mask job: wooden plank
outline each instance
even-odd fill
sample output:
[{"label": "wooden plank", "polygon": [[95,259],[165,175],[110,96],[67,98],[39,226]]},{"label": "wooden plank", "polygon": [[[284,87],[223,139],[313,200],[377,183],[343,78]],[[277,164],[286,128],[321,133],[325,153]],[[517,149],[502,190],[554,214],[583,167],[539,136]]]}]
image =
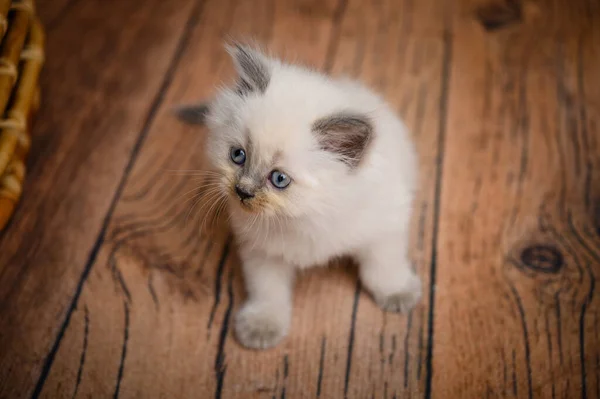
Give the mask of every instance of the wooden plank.
[{"label": "wooden plank", "polygon": [[201,18],[191,31],[180,66],[133,170],[109,227],[106,238],[78,300],[42,393],[42,397],[85,397],[89,395],[135,397],[189,397],[221,395],[225,397],[246,397],[257,390],[274,389],[276,369],[281,369],[279,385],[284,377],[283,355],[274,351],[259,355],[244,351],[230,338],[228,330],[234,305],[242,298],[241,277],[231,268],[238,265],[234,250],[227,242],[228,232],[224,225],[207,221],[209,226],[199,234],[207,209],[190,210],[191,189],[198,184],[197,176],[168,173],[173,169],[193,170],[202,168],[202,131],[186,128],[177,122],[170,110],[173,105],[209,95],[220,80],[232,77],[232,66],[222,46],[226,34],[252,36],[272,44],[275,49],[296,53],[298,57],[324,63],[332,30],[335,4],[321,2],[215,1],[205,3]]},{"label": "wooden plank", "polygon": [[[405,339],[407,316],[384,315],[357,289],[356,275],[350,267],[312,271],[301,278],[296,289],[293,327],[290,336],[276,349],[259,353],[242,349],[230,335],[232,316],[243,297],[235,249],[228,244],[226,228],[222,220],[213,223],[207,208],[189,212],[195,183],[193,175],[172,175],[167,170],[197,170],[203,168],[201,132],[178,126],[165,105],[152,129],[113,216],[106,238],[73,313],[43,392],[43,397],[86,396],[91,393],[106,395],[117,393],[126,397],[212,395],[219,397],[307,396],[340,397],[345,393],[360,398],[364,393],[413,394],[423,391],[426,380],[427,299],[414,317]],[[432,14],[434,2],[423,2],[412,10],[407,0],[399,9],[390,1],[377,5],[362,1],[340,2],[296,1],[281,3],[239,1],[221,2],[208,2],[200,23],[194,30],[165,104],[209,95],[214,83],[231,75],[231,67],[221,48],[222,33],[251,34],[268,42],[275,50],[340,73],[364,57],[364,65],[350,70],[384,91],[417,132],[420,147],[426,148],[424,160],[425,188],[418,202],[419,213],[415,218],[417,249],[415,253],[421,274],[425,275],[430,264],[440,100],[444,53],[443,25],[427,19],[433,15],[441,21],[441,9]],[[389,366],[380,373],[380,341],[388,352],[395,345]],[[384,19],[391,33],[377,29],[377,19]],[[375,384],[364,384],[375,372],[379,373]],[[204,223],[212,227],[199,236],[198,230]],[[376,357],[372,370],[361,364]],[[402,13],[404,23],[395,24]]]},{"label": "wooden plank", "polygon": [[[366,292],[361,291],[354,301],[355,314],[353,318],[347,363],[344,368],[329,368],[325,380],[345,372],[344,396],[355,398],[423,397],[427,389],[429,374],[428,358],[430,269],[435,261],[432,257],[434,241],[437,193],[436,180],[439,170],[438,160],[443,133],[441,122],[445,117],[442,106],[447,98],[444,88],[449,66],[447,32],[444,17],[447,10],[436,1],[390,1],[375,2],[350,2],[348,16],[343,24],[339,54],[333,66],[335,71],[356,74],[385,95],[403,117],[415,137],[421,160],[420,191],[414,205],[412,247],[411,255],[416,268],[423,281],[424,293],[421,303],[407,315],[388,314],[381,312]],[[330,397],[341,397],[341,391],[330,391]]]},{"label": "wooden plank", "polygon": [[[600,86],[597,81],[600,59],[598,8],[584,1],[525,2],[510,25],[485,3],[462,1],[455,13],[449,105],[448,138],[444,159],[438,257],[439,262],[435,303],[435,336],[433,352],[433,392],[437,397],[599,398],[600,304],[597,288],[600,276],[600,243],[597,205],[600,194]],[[486,22],[503,19],[501,26]]]},{"label": "wooden plank", "polygon": [[193,1],[166,2],[159,0],[147,0],[143,2],[117,2],[108,7],[103,2],[91,1],[74,3],[73,13],[50,33],[47,44],[47,59],[41,80],[43,101],[33,134],[33,145],[28,162],[28,174],[22,201],[8,228],[0,239],[0,323],[3,327],[0,336],[0,397],[18,398],[30,395],[45,364],[53,355],[51,349],[62,323],[122,174],[151,105],[150,100],[157,94]]}]

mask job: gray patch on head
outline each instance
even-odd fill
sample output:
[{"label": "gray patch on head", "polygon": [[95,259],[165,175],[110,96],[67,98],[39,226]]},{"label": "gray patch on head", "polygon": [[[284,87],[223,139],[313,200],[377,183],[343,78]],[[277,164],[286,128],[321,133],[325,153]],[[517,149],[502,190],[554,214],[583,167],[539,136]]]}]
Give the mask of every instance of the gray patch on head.
[{"label": "gray patch on head", "polygon": [[264,187],[266,183],[262,177],[263,173],[262,174],[261,166],[251,162],[248,162],[242,167],[237,171],[236,176],[238,184],[248,192],[253,193],[253,194],[260,190]]},{"label": "gray patch on head", "polygon": [[209,112],[209,107],[208,103],[203,103],[196,105],[187,105],[176,107],[174,111],[179,120],[187,124],[194,125],[202,125],[206,122],[206,118]]},{"label": "gray patch on head", "polygon": [[370,120],[365,115],[349,112],[340,112],[319,119],[313,123],[312,128],[322,149],[330,152],[340,157],[340,160],[345,163],[351,168],[356,168],[361,161],[372,138],[374,129]]},{"label": "gray patch on head", "polygon": [[238,179],[244,179],[249,185],[251,183],[253,189],[258,190],[265,186],[267,182],[266,175],[273,165],[262,157],[260,155],[258,146],[256,146],[251,137],[249,130],[245,133],[247,134],[245,146],[247,158],[246,162],[240,169],[238,173]]},{"label": "gray patch on head", "polygon": [[232,56],[241,79],[236,90],[239,94],[246,94],[250,92],[258,90],[259,92],[264,93],[268,86],[271,76],[267,58],[260,52],[249,47],[236,43],[228,47],[228,51]]},{"label": "gray patch on head", "polygon": [[259,156],[260,155],[255,152],[258,151],[257,147],[253,145],[251,140],[248,140],[248,144],[249,152],[251,153],[249,162],[244,165],[245,169],[245,176],[246,176],[253,181],[257,188],[263,186],[263,177],[265,166],[264,162],[262,162]]}]

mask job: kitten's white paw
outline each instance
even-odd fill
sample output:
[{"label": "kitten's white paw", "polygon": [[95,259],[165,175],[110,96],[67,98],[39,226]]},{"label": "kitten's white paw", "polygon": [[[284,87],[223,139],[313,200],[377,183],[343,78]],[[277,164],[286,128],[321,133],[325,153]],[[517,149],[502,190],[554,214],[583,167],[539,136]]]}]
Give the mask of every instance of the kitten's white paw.
[{"label": "kitten's white paw", "polygon": [[411,275],[411,276],[402,289],[387,295],[376,295],[375,298],[377,303],[383,310],[391,312],[408,313],[420,300],[422,292],[420,279],[415,275]]},{"label": "kitten's white paw", "polygon": [[248,303],[237,313],[235,324],[235,330],[238,341],[245,347],[255,349],[266,349],[276,346],[287,333],[288,325],[287,317],[283,317],[279,312],[258,304]]}]

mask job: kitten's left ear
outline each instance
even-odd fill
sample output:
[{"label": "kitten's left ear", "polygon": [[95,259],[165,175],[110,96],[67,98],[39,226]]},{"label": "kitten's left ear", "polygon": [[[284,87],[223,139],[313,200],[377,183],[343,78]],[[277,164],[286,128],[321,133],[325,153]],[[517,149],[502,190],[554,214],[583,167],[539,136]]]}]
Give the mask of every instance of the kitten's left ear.
[{"label": "kitten's left ear", "polygon": [[370,142],[373,136],[373,127],[372,123],[368,117],[359,113],[345,112],[340,112],[317,120],[313,123],[312,128],[323,150],[331,152],[337,156],[352,169],[356,168],[363,158]]},{"label": "kitten's left ear", "polygon": [[271,73],[270,60],[258,50],[249,47],[238,43],[234,43],[225,47],[232,57],[237,71],[241,80],[238,88],[240,92],[252,92],[257,91],[261,93],[265,92],[270,81]]},{"label": "kitten's left ear", "polygon": [[209,112],[209,107],[208,103],[200,103],[202,104],[190,105],[184,105],[176,107],[174,111],[179,120],[187,124],[192,125],[201,125],[205,124],[207,116]]}]

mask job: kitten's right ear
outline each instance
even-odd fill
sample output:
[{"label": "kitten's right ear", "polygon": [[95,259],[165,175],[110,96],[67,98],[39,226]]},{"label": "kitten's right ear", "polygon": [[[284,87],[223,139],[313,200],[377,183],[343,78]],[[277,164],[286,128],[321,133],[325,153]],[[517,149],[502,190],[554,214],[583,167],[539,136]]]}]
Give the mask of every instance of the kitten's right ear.
[{"label": "kitten's right ear", "polygon": [[340,160],[346,164],[352,169],[356,168],[363,158],[372,139],[374,132],[372,121],[365,115],[352,112],[340,112],[319,119],[314,122],[312,128],[320,145],[323,150],[328,151],[340,157]]},{"label": "kitten's right ear", "polygon": [[209,107],[208,103],[201,103],[203,104],[191,105],[186,105],[180,106],[175,108],[174,111],[179,120],[187,124],[192,125],[204,125],[206,121],[206,118],[209,112]]},{"label": "kitten's right ear", "polygon": [[257,50],[238,43],[234,43],[230,45],[226,45],[226,49],[233,59],[240,81],[238,85],[238,93],[243,94],[257,91],[261,93],[265,92],[270,81],[271,75],[270,60],[263,54]]}]

